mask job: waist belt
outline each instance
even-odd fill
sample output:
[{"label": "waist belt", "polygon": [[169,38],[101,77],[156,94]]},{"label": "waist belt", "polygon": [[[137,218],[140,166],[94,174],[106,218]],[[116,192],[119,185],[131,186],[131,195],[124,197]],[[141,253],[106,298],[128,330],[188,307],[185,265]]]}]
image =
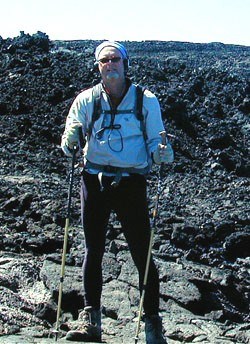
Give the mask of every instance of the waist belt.
[{"label": "waist belt", "polygon": [[135,173],[143,175],[147,174],[149,171],[149,166],[148,166],[144,168],[124,167],[119,167],[108,165],[104,165],[93,163],[87,160],[85,164],[85,169],[95,169],[99,171],[101,173],[111,173],[115,175],[114,181],[112,182],[112,186],[117,186],[119,183],[122,177],[122,173],[128,173],[135,174]]}]

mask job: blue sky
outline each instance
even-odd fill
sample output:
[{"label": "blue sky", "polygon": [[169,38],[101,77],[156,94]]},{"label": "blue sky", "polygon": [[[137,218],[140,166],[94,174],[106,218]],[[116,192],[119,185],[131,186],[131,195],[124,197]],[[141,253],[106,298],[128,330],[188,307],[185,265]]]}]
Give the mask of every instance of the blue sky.
[{"label": "blue sky", "polygon": [[211,42],[220,42],[228,44],[238,44],[250,46],[250,0],[0,0],[0,34],[3,38],[19,36],[20,31],[31,34],[41,31],[46,33],[51,40],[58,39],[66,40],[81,39],[107,39],[136,41],[147,40],[198,42],[206,43]]}]

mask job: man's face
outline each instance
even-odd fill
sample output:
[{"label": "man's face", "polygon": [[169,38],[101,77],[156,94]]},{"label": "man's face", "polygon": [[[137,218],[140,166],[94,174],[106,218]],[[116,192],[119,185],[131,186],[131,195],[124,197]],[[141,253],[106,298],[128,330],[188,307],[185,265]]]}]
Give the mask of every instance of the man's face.
[{"label": "man's face", "polygon": [[121,52],[117,49],[113,47],[104,47],[106,48],[102,49],[100,53],[98,58],[99,64],[99,70],[102,78],[104,82],[107,81],[113,81],[124,78],[124,65]]}]

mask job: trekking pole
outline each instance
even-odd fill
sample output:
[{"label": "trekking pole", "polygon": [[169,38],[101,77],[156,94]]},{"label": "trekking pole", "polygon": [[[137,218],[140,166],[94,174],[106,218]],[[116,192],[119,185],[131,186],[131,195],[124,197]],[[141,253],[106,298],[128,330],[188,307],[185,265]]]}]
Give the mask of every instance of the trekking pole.
[{"label": "trekking pole", "polygon": [[[142,318],[142,312],[145,295],[147,283],[149,268],[152,252],[154,234],[156,225],[156,221],[158,213],[159,198],[161,193],[164,163],[161,163],[159,170],[159,173],[157,187],[157,191],[155,204],[153,212],[153,219],[152,223],[151,230],[149,245],[147,257],[145,271],[142,290],[139,307],[139,312],[138,316],[136,332],[135,337],[135,344],[137,344],[139,339],[138,335],[139,335],[141,316]],[[164,131],[162,132],[160,132],[160,133],[162,140],[162,144],[166,145],[166,132]]]},{"label": "trekking pole", "polygon": [[65,272],[65,266],[66,256],[68,237],[69,225],[70,211],[71,207],[71,203],[73,184],[74,171],[75,163],[76,158],[77,146],[74,146],[73,149],[72,163],[71,170],[69,176],[69,187],[68,191],[67,208],[65,225],[64,234],[64,240],[62,258],[61,265],[61,269],[59,285],[58,302],[57,310],[56,327],[54,331],[55,335],[55,341],[57,341],[57,339],[59,332],[59,323],[61,312],[62,296],[63,288],[63,284]]}]

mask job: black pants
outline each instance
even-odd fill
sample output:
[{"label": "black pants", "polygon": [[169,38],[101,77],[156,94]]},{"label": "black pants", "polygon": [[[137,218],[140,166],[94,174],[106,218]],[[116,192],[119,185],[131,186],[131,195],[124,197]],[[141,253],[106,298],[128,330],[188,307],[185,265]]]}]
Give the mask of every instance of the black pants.
[{"label": "black pants", "polygon": [[[124,235],[126,239],[134,262],[139,272],[139,283],[140,293],[142,289],[150,237],[150,225],[147,202],[146,183],[144,176],[135,174],[128,177],[123,177],[117,187],[111,187],[112,177],[102,177],[104,189],[105,190],[101,191],[98,176],[90,174],[84,171],[82,178],[82,191],[81,195],[82,207],[82,220],[85,236],[85,258],[83,264],[83,275],[85,306],[91,306],[99,310],[102,290],[102,260],[105,249],[105,244],[106,230],[110,215],[111,210],[115,211],[121,223]],[[159,281],[158,272],[152,259],[151,259],[148,276],[148,281],[144,301],[144,310],[146,314],[154,314],[158,313],[159,305]]]}]

